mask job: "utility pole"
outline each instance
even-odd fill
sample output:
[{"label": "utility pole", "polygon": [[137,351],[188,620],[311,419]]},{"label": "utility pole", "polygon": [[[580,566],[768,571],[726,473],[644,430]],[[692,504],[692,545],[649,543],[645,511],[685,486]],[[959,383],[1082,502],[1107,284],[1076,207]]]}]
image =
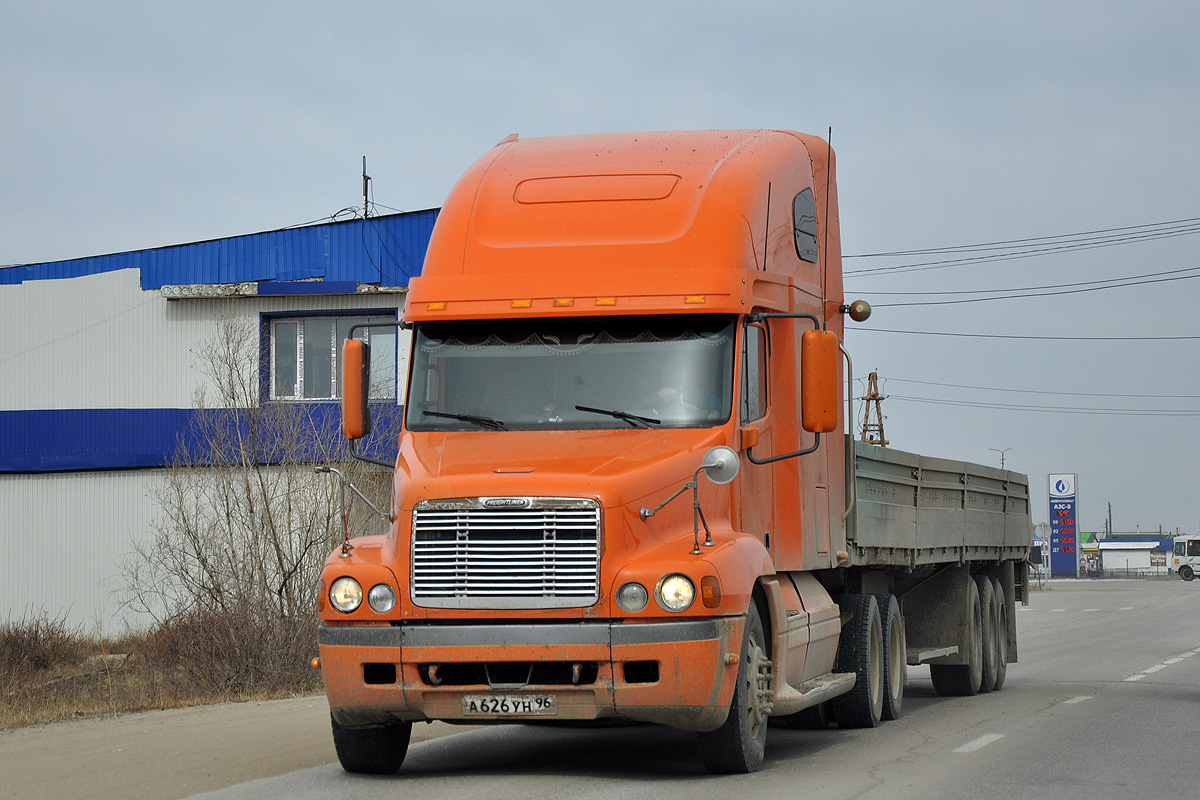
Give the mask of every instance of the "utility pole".
[{"label": "utility pole", "polygon": [[367,160],[364,154],[363,159],[362,175],[363,183],[363,189],[364,207],[363,218],[365,219],[369,217],[369,201],[368,197],[369,193],[369,184],[371,180],[370,176],[366,173],[366,164]]},{"label": "utility pole", "polygon": [[890,442],[885,438],[883,423],[884,418],[881,408],[881,402],[887,396],[880,396],[877,372],[872,370],[868,377],[867,395],[858,399],[865,402],[862,427],[861,440],[865,443],[881,446],[886,446]]},{"label": "utility pole", "polygon": [[1005,454],[1013,448],[1011,447],[1002,449],[993,448],[988,448],[992,451],[1000,454],[1000,466],[1003,470],[1005,466]]}]

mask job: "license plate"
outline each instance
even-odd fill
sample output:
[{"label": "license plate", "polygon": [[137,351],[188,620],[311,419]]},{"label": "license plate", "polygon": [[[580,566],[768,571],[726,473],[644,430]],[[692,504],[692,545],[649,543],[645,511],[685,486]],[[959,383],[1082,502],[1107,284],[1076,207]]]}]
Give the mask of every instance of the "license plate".
[{"label": "license plate", "polygon": [[507,716],[555,715],[557,711],[556,696],[547,694],[491,694],[487,695],[467,695],[462,698],[463,715],[468,716],[500,717]]}]

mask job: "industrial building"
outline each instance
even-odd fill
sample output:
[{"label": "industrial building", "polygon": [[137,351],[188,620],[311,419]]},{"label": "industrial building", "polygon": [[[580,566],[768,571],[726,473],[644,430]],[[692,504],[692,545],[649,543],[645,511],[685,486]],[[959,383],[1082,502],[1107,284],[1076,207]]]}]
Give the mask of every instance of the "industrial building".
[{"label": "industrial building", "polygon": [[[211,390],[198,359],[222,320],[245,320],[257,328],[259,402],[304,404],[315,412],[336,413],[339,343],[353,323],[397,321],[409,279],[419,273],[437,211],[430,210],[292,228],[147,250],[0,268],[0,536],[6,555],[0,565],[0,622],[45,613],[89,630],[118,631],[128,620],[120,604],[121,563],[158,514],[152,490],[187,435],[199,392]],[[381,395],[400,404],[405,347],[395,328],[379,328],[371,347],[375,377],[385,376]]]}]

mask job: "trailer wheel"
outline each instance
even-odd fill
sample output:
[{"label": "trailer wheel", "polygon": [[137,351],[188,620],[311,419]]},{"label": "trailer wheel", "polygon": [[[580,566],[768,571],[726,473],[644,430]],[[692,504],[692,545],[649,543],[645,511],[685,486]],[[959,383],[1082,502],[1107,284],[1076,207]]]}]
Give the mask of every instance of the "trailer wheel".
[{"label": "trailer wheel", "polygon": [[823,730],[829,727],[831,720],[827,701],[786,716],[770,718],[773,723],[778,722],[781,726],[795,730]]},{"label": "trailer wheel", "polygon": [[834,715],[840,727],[851,728],[874,728],[881,722],[884,699],[884,677],[885,671],[884,638],[879,606],[873,594],[850,595],[839,597],[841,608],[852,611],[852,619],[842,630],[838,651],[838,671],[856,673],[856,681],[852,690],[833,699]]},{"label": "trailer wheel", "polygon": [[1195,578],[1195,573],[1190,565],[1185,565],[1180,568],[1179,573],[1180,577],[1185,581],[1191,581]]},{"label": "trailer wheel", "polygon": [[907,655],[904,626],[899,602],[896,597],[890,594],[875,595],[880,611],[883,635],[883,702],[881,715],[883,720],[897,720],[901,715],[906,678]]},{"label": "trailer wheel", "polygon": [[721,727],[713,731],[698,733],[701,755],[707,771],[714,774],[744,774],[754,771],[763,761],[768,724],[769,705],[773,694],[772,666],[765,649],[764,628],[756,603],[751,601],[746,621],[736,683],[728,718]]},{"label": "trailer wheel", "polygon": [[993,594],[996,599],[997,617],[997,639],[998,661],[994,691],[1000,691],[1005,683],[1008,662],[1007,655],[1009,628],[1008,605],[1001,582],[996,578],[992,578]]},{"label": "trailer wheel", "polygon": [[363,729],[345,728],[331,717],[334,745],[341,766],[346,772],[366,774],[394,774],[399,770],[405,758],[409,744],[412,726],[411,722],[399,723]]},{"label": "trailer wheel", "polygon": [[977,575],[973,577],[980,597],[982,652],[982,670],[980,688],[981,693],[991,692],[995,688],[998,671],[999,648],[998,643],[998,618],[995,593],[990,578],[983,575]]},{"label": "trailer wheel", "polygon": [[968,600],[964,611],[969,629],[968,636],[969,652],[967,653],[968,663],[946,665],[930,664],[930,674],[934,688],[941,696],[972,696],[979,692],[982,681],[982,665],[983,655],[981,606],[978,588],[973,580],[968,580],[967,592]]}]

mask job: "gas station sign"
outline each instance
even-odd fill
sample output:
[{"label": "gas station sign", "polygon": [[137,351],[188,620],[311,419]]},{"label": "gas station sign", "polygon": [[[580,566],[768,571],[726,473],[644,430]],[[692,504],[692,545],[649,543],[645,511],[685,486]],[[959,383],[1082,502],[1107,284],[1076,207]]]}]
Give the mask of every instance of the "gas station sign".
[{"label": "gas station sign", "polygon": [[1050,568],[1051,576],[1077,577],[1079,553],[1076,518],[1077,504],[1076,474],[1050,474],[1048,478],[1049,486]]}]

